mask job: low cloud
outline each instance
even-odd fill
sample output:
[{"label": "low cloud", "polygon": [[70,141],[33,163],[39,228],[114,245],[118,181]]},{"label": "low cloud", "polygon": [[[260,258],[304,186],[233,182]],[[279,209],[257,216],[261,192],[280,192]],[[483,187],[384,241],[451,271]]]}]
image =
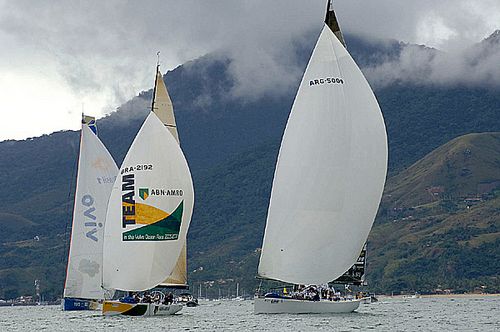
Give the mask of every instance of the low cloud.
[{"label": "low cloud", "polygon": [[440,51],[435,49],[416,45],[404,45],[401,49],[400,55],[393,59],[385,61],[374,66],[364,68],[365,73],[370,82],[376,86],[381,87],[400,82],[406,82],[416,84],[452,85],[469,86],[500,87],[500,30],[484,40],[468,48],[451,52]]},{"label": "low cloud", "polygon": [[[160,50],[163,71],[210,53],[223,54],[230,59],[229,71],[236,83],[228,93],[231,97],[254,99],[267,94],[278,94],[286,91],[300,79],[304,65],[295,52],[297,43],[303,43],[305,36],[316,36],[322,28],[327,0],[212,0],[150,0],[146,2],[113,0],[101,1],[54,0],[50,1],[0,0],[0,74],[14,76],[21,73],[41,82],[52,81],[52,86],[65,85],[66,98],[74,104],[71,108],[80,112],[79,100],[92,107],[94,112],[106,113],[153,84],[156,52]],[[335,0],[334,3],[342,29],[348,34],[360,35],[370,39],[395,39],[410,43],[417,43],[440,49],[448,55],[432,55],[425,50],[409,47],[404,49],[398,62],[368,69],[383,83],[392,80],[414,80],[444,82],[460,81],[465,74],[472,82],[498,83],[497,70],[492,70],[497,55],[486,56],[478,65],[471,60],[476,54],[466,49],[500,27],[500,2],[496,0],[379,0],[375,1],[355,0]],[[0,109],[14,108],[20,112],[35,112],[30,109],[21,110],[18,104],[8,105],[0,103]],[[198,102],[202,105],[211,101],[203,97]],[[396,72],[390,73],[391,66],[395,66]]]}]

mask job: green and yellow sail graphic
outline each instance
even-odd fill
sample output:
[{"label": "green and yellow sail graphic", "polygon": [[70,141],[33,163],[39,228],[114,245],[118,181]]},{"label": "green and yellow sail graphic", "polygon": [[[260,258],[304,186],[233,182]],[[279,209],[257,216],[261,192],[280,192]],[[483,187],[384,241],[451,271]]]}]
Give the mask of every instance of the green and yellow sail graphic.
[{"label": "green and yellow sail graphic", "polygon": [[181,201],[177,208],[170,214],[149,205],[141,204],[136,203],[136,223],[146,225],[139,228],[124,232],[122,236],[123,241],[157,241],[178,240],[182,220],[183,208],[183,201]]}]

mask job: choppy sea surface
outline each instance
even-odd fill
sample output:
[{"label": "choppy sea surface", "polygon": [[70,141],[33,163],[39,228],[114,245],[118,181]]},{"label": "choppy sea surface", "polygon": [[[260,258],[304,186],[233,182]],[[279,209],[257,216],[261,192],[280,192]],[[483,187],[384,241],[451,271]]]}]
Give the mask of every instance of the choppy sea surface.
[{"label": "choppy sea surface", "polygon": [[377,303],[361,305],[357,312],[349,314],[313,315],[253,315],[253,301],[208,301],[195,308],[184,308],[180,313],[173,316],[155,317],[102,317],[98,311],[76,312],[62,312],[59,306],[0,307],[0,331],[369,331],[500,331],[500,296],[475,297],[419,298],[414,299],[392,298],[383,298]]}]

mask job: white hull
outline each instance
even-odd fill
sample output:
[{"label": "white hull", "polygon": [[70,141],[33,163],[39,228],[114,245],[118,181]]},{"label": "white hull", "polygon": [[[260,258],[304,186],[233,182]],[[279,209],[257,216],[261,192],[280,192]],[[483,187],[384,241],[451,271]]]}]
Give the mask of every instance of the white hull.
[{"label": "white hull", "polygon": [[122,315],[129,316],[163,316],[172,315],[180,311],[184,307],[180,304],[174,304],[168,305],[148,303],[135,303],[137,304],[124,303],[117,301],[105,301],[103,305],[103,315],[106,316]]},{"label": "white hull", "polygon": [[292,314],[331,313],[348,313],[352,312],[358,308],[362,300],[326,301],[328,300],[316,301],[309,301],[292,299],[274,298],[263,298],[259,297],[254,299],[254,314],[271,314],[288,313]]}]

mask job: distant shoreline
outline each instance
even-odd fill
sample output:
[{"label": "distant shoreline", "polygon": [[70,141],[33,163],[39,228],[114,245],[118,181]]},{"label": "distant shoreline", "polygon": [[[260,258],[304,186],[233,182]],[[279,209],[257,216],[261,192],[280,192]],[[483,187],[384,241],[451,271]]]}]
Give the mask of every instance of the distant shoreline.
[{"label": "distant shoreline", "polygon": [[[495,297],[500,296],[500,293],[491,293],[493,294],[488,293],[480,294],[471,293],[467,293],[465,294],[435,294],[417,295],[418,297],[416,298],[460,298],[483,297]],[[388,299],[392,298],[397,299],[416,299],[411,297],[414,296],[409,294],[407,295],[393,295],[395,296],[387,295],[376,295],[377,298],[382,299]]]}]

